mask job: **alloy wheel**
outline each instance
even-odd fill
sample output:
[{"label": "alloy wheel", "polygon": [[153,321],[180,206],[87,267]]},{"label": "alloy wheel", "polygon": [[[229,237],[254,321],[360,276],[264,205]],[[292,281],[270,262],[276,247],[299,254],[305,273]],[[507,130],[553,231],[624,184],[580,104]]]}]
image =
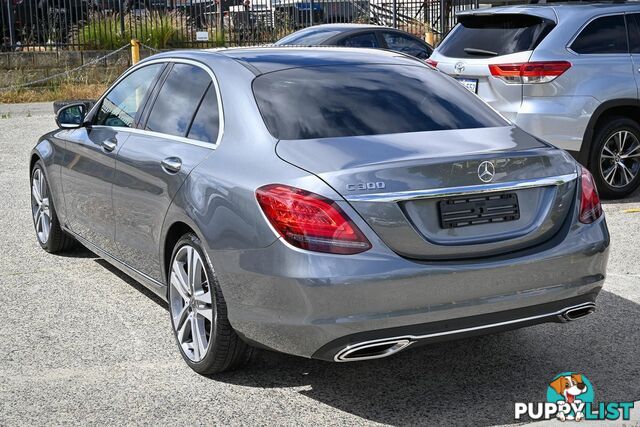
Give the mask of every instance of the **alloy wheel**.
[{"label": "alloy wheel", "polygon": [[620,130],[611,135],[604,144],[600,156],[600,169],[602,176],[606,183],[612,187],[617,188],[627,187],[637,176],[640,171],[640,142],[634,133],[626,130]]},{"label": "alloy wheel", "polygon": [[41,169],[36,168],[33,174],[32,181],[32,189],[31,193],[32,199],[32,211],[37,236],[41,244],[46,244],[49,238],[51,227],[51,219],[49,193],[45,177]]},{"label": "alloy wheel", "polygon": [[173,325],[178,341],[185,355],[193,362],[199,362],[205,357],[210,343],[213,315],[211,290],[207,273],[200,255],[194,247],[189,245],[183,245],[175,255],[171,268],[170,281],[170,300]]}]

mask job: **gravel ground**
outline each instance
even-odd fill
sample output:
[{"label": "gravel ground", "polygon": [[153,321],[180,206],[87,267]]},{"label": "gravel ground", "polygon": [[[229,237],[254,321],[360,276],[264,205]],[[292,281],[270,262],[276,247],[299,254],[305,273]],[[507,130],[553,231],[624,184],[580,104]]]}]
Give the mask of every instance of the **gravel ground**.
[{"label": "gravel ground", "polygon": [[544,401],[547,384],[556,373],[571,370],[585,373],[596,387],[596,401],[640,401],[640,262],[640,214],[628,210],[640,207],[640,192],[625,200],[606,204],[605,208],[612,235],[612,248],[607,281],[596,314],[566,325],[542,325],[517,331],[423,347],[387,359],[362,363],[334,364],[260,351],[247,369],[213,378],[198,376],[183,363],[173,340],[166,306],[145,289],[85,249],[60,256],[47,255],[36,243],[29,212],[28,153],[39,135],[54,127],[50,104],[32,104],[23,107],[0,105],[0,307],[0,425],[99,424],[256,424],[261,425],[376,424],[488,425],[513,423],[514,401]]}]

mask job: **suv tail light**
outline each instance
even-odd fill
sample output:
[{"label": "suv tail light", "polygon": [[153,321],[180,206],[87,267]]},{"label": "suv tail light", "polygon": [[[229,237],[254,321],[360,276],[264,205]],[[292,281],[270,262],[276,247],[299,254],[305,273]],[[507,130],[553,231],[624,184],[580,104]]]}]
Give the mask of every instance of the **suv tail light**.
[{"label": "suv tail light", "polygon": [[355,254],[371,249],[371,244],[360,230],[347,216],[335,202],[313,193],[285,185],[273,184],[261,187],[256,190],[256,197],[265,215],[274,228],[292,245],[306,250],[339,254]]},{"label": "suv tail light", "polygon": [[429,65],[437,69],[438,61],[433,60],[429,58],[424,61]]},{"label": "suv tail light", "polygon": [[586,224],[592,223],[602,215],[602,209],[598,193],[592,175],[586,168],[581,167],[581,190],[580,213],[579,221]]},{"label": "suv tail light", "polygon": [[549,61],[545,62],[533,62],[505,64],[493,64],[489,65],[489,69],[492,75],[501,79],[509,83],[524,83],[529,84],[550,82],[561,75],[571,67],[571,63],[566,61]]}]

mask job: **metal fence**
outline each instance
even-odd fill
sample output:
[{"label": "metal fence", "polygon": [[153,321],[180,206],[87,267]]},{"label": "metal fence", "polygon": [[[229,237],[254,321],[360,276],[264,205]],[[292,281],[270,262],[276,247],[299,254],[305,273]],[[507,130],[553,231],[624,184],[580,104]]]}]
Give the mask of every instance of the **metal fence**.
[{"label": "metal fence", "polygon": [[145,44],[157,48],[174,48],[232,46],[271,43],[298,29],[321,23],[369,23],[400,28],[423,38],[433,36],[437,39],[455,24],[455,12],[478,7],[478,0],[1,0],[2,50],[108,49],[114,49],[124,45],[133,37]]}]

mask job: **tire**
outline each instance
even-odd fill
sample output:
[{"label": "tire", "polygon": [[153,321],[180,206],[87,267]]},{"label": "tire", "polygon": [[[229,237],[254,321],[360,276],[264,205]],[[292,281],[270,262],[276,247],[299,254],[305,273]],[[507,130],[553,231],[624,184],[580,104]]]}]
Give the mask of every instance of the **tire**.
[{"label": "tire", "polygon": [[196,372],[203,375],[209,375],[232,370],[242,366],[249,361],[252,350],[236,333],[229,323],[226,304],[213,269],[206,260],[199,237],[192,233],[187,233],[176,243],[168,269],[168,295],[170,319],[175,338],[182,356],[186,363]]},{"label": "tire", "polygon": [[31,173],[31,199],[32,217],[38,242],[43,249],[50,253],[57,253],[65,251],[72,248],[76,245],[76,241],[61,229],[51,194],[43,164],[40,159],[36,163]]},{"label": "tire", "polygon": [[624,117],[613,116],[609,118],[599,126],[594,139],[590,155],[589,164],[599,192],[601,196],[612,199],[625,197],[635,191],[640,184],[640,125],[634,120]]}]

